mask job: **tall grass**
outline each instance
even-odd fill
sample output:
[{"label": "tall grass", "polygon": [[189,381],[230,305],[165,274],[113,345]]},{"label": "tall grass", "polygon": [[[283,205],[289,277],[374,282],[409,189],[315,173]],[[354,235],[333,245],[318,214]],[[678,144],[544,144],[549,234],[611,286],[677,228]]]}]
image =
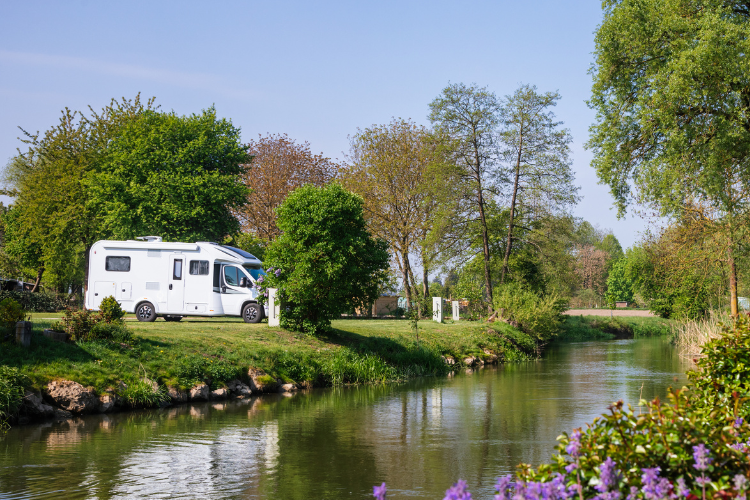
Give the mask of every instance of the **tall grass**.
[{"label": "tall grass", "polygon": [[718,338],[723,326],[730,324],[731,320],[730,316],[725,312],[718,312],[712,311],[709,317],[702,319],[678,323],[673,326],[673,342],[678,348],[680,355],[686,357],[693,357],[701,355],[702,346],[711,339]]},{"label": "tall grass", "polygon": [[25,377],[21,374],[17,368],[0,365],[0,431],[7,428],[9,420],[14,417],[21,404],[24,393],[24,385],[28,382]]}]

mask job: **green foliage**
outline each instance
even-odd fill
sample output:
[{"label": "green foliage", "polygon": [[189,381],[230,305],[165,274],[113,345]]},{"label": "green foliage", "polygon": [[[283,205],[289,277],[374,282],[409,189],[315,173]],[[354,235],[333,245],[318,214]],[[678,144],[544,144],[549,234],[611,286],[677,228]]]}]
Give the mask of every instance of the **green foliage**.
[{"label": "green foliage", "polygon": [[629,303],[633,302],[634,290],[634,284],[627,274],[627,263],[624,259],[620,259],[613,264],[607,279],[607,290],[605,297],[607,303],[612,304],[618,301],[625,301]]},{"label": "green foliage", "polygon": [[239,179],[249,158],[240,140],[238,129],[225,119],[217,119],[215,109],[211,108],[195,115],[184,116],[147,110],[126,125],[118,136],[108,145],[106,159],[87,180],[88,197],[87,203],[102,221],[101,230],[115,238],[125,239],[144,234],[158,234],[175,241],[222,241],[225,235],[238,232],[239,224],[231,211],[244,205],[249,191]]},{"label": "green foliage", "polygon": [[249,233],[240,233],[224,240],[224,244],[232,246],[248,252],[256,257],[261,261],[265,261],[265,253],[270,241],[268,241]]},{"label": "green foliage", "polygon": [[156,407],[163,403],[167,403],[170,399],[165,387],[161,386],[154,388],[154,383],[147,379],[142,379],[131,382],[119,395],[132,407],[139,408],[147,408]]},{"label": "green foliage", "polygon": [[99,314],[98,312],[99,319],[105,323],[116,323],[121,322],[126,313],[125,312],[117,301],[113,296],[108,296],[103,299],[99,307]]},{"label": "green foliage", "polygon": [[336,183],[320,188],[308,185],[294,191],[278,209],[277,225],[283,233],[269,247],[266,254],[266,265],[282,270],[277,278],[272,272],[267,278],[268,286],[279,288],[279,295],[284,304],[281,319],[283,328],[316,334],[328,329],[332,319],[347,311],[370,304],[377,296],[380,284],[387,279],[388,260],[387,243],[372,236],[366,231],[362,198],[346,191]]},{"label": "green foliage", "polygon": [[495,309],[499,311],[503,317],[519,323],[522,330],[534,336],[537,341],[542,344],[548,342],[558,332],[562,319],[561,314],[567,307],[567,302],[554,294],[541,296],[516,283],[512,283],[497,288],[494,303]]},{"label": "green foliage", "polygon": [[121,343],[130,343],[132,340],[132,331],[120,322],[113,322],[109,323],[104,321],[100,321],[93,324],[89,332],[78,337],[78,340],[86,341],[95,340],[109,340]]},{"label": "green foliage", "polygon": [[177,374],[180,385],[187,387],[191,387],[199,383],[204,382],[208,384],[212,389],[216,389],[224,383],[240,377],[240,369],[225,360],[216,358],[209,358],[196,354],[181,359],[177,367]]},{"label": "green foliage", "polygon": [[87,309],[77,310],[68,308],[62,321],[65,331],[69,335],[71,340],[75,341],[82,340],[89,340],[91,330],[97,322],[97,316]]},{"label": "green foliage", "polygon": [[11,329],[14,328],[16,323],[25,319],[26,313],[18,302],[10,298],[0,301],[0,326],[7,329]]},{"label": "green foliage", "polygon": [[370,353],[360,354],[345,347],[334,352],[334,354],[323,361],[322,366],[322,377],[327,384],[332,385],[369,383],[381,383],[399,380],[399,373],[394,367],[390,366],[379,357]]},{"label": "green foliage", "polygon": [[64,296],[52,293],[23,291],[0,291],[0,301],[10,298],[18,302],[25,311],[32,312],[54,312],[63,310],[68,306],[68,302]]},{"label": "green foliage", "polygon": [[16,414],[21,405],[25,386],[29,385],[29,381],[17,368],[3,365],[0,365],[0,431],[4,430],[8,425],[8,421]]},{"label": "green foliage", "polygon": [[698,370],[689,373],[695,391],[699,396],[697,402],[700,406],[710,408],[725,407],[747,420],[750,418],[750,321],[745,317],[741,317],[732,325],[725,325],[720,336],[704,344],[702,348],[702,356],[697,360]]}]

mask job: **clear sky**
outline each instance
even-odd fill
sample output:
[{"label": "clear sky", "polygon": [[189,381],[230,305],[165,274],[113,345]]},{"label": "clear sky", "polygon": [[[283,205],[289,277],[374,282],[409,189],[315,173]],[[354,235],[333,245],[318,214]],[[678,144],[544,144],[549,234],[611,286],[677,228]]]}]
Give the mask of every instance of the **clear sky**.
[{"label": "clear sky", "polygon": [[584,198],[574,213],[614,233],[625,248],[636,242],[646,223],[635,216],[618,221],[607,188],[598,184],[590,164],[591,154],[583,148],[594,113],[584,104],[590,93],[591,79],[587,72],[592,61],[594,31],[601,20],[601,3],[593,0],[562,1],[350,1],[216,2],[170,1],[126,2],[25,0],[0,6],[0,162],[5,163],[20,144],[18,127],[40,132],[55,124],[62,108],[80,109],[104,107],[112,97],[155,96],[163,109],[187,115],[215,104],[218,114],[241,128],[244,141],[265,133],[285,133],[299,141],[310,141],[313,152],[340,159],[349,146],[347,137],[361,128],[402,116],[427,125],[428,105],[449,82],[477,83],[503,96],[512,93],[522,82],[536,85],[540,91],[558,90],[563,97],[555,112],[573,134],[574,170]]}]

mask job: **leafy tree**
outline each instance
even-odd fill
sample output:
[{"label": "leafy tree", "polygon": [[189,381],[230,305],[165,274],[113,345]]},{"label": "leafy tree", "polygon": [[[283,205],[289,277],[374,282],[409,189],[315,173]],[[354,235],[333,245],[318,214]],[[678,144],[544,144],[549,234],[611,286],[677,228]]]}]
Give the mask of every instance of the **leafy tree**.
[{"label": "leafy tree", "polygon": [[350,139],[350,150],[349,161],[341,170],[341,182],[347,189],[362,196],[364,203],[364,212],[370,231],[378,238],[387,241],[400,273],[408,303],[412,305],[412,298],[417,292],[410,257],[410,252],[418,252],[422,258],[422,292],[424,296],[429,295],[428,276],[430,266],[429,249],[426,237],[433,225],[434,203],[429,189],[431,165],[439,161],[438,152],[433,137],[427,129],[407,120],[395,119],[388,124],[374,126],[360,131]]},{"label": "leafy tree", "polygon": [[608,184],[621,215],[632,200],[654,205],[663,216],[682,217],[683,211],[701,207],[709,214],[715,231],[723,236],[728,270],[731,312],[737,314],[737,275],[735,252],[747,222],[750,194],[750,77],[747,65],[747,41],[750,36],[750,10],[744,2],[719,0],[624,0],[604,2],[604,19],[596,34],[593,95],[589,105],[598,112],[588,145],[594,152],[593,164],[601,181]]},{"label": "leafy tree", "polygon": [[505,98],[500,114],[502,129],[500,134],[501,154],[510,171],[513,182],[511,190],[510,213],[500,284],[504,283],[513,244],[516,237],[514,230],[518,224],[525,224],[518,218],[519,210],[529,218],[546,213],[559,213],[577,202],[577,187],[573,185],[574,177],[571,167],[569,144],[573,141],[569,131],[561,128],[550,108],[556,105],[561,96],[557,92],[538,93],[535,86],[523,85],[513,94]]},{"label": "leafy tree", "polygon": [[279,275],[269,274],[270,285],[278,287],[281,300],[286,303],[281,319],[283,327],[312,334],[320,333],[330,328],[330,320],[345,312],[369,305],[376,299],[380,285],[387,280],[388,256],[386,242],[367,233],[362,198],[345,190],[339,184],[333,183],[324,187],[304,186],[292,192],[277,210],[277,224],[282,234],[272,242],[267,251],[265,264],[280,270]]},{"label": "leafy tree", "polygon": [[483,257],[485,296],[490,312],[492,308],[492,288],[490,256],[490,239],[486,214],[487,200],[497,193],[492,189],[498,179],[496,175],[497,157],[497,129],[499,122],[498,116],[500,105],[495,94],[474,84],[470,86],[461,83],[449,85],[430,105],[430,120],[438,130],[453,139],[453,151],[456,168],[454,172],[458,183],[449,182],[449,186],[466,188],[462,197],[472,200],[472,210],[464,215],[470,220],[478,220],[481,234],[481,253]]},{"label": "leafy tree", "polygon": [[239,181],[249,157],[240,141],[240,131],[225,119],[218,119],[214,109],[210,108],[199,114],[185,116],[148,110],[126,125],[118,136],[108,145],[106,158],[87,178],[87,205],[100,222],[99,231],[111,237],[125,239],[147,234],[157,234],[176,241],[222,241],[226,235],[238,232],[239,224],[232,212],[243,206],[247,199],[248,189]]},{"label": "leafy tree", "polygon": [[633,282],[628,275],[627,270],[627,263],[626,259],[622,258],[613,263],[606,282],[607,290],[605,296],[607,303],[612,304],[618,301],[632,302],[634,294]]},{"label": "leafy tree", "polygon": [[250,233],[269,242],[279,236],[280,231],[276,224],[276,208],[281,204],[291,191],[305,184],[320,186],[327,184],[336,176],[338,165],[321,154],[316,155],[312,153],[308,142],[298,143],[284,134],[270,134],[247,143],[247,151],[252,156],[251,168],[247,169],[242,177],[245,184],[252,192],[247,205],[235,211],[235,215],[241,222],[243,231]]}]

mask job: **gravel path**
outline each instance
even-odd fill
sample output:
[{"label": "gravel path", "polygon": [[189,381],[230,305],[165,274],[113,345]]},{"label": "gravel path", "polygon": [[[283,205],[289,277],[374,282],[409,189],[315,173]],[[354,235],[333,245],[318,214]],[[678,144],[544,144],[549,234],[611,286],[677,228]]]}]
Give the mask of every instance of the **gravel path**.
[{"label": "gravel path", "polygon": [[635,317],[646,317],[655,316],[651,311],[645,310],[638,310],[616,309],[612,310],[608,309],[571,309],[564,312],[563,314],[571,315],[598,316],[617,316],[628,317],[626,316]]}]

